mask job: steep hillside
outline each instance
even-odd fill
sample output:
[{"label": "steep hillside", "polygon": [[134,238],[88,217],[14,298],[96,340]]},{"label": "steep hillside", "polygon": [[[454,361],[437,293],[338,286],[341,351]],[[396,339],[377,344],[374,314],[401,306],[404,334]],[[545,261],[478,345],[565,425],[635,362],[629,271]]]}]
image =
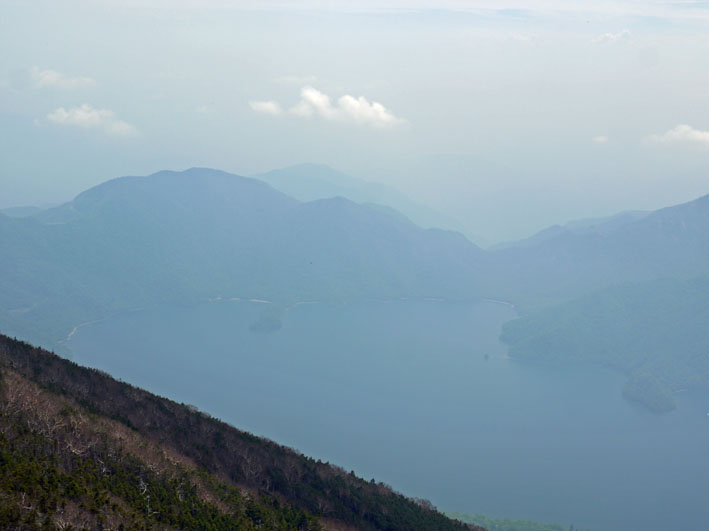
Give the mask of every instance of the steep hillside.
[{"label": "steep hillside", "polygon": [[665,279],[614,287],[535,313],[505,324],[501,338],[510,345],[509,352],[513,357],[564,363],[594,362],[614,367],[628,374],[629,379],[623,391],[626,397],[640,402],[655,412],[665,412],[675,408],[674,392],[709,387],[709,276],[687,281]]},{"label": "steep hillside", "polygon": [[55,345],[77,325],[122,310],[159,303],[184,303],[219,296],[267,299],[285,303],[301,300],[414,297],[469,298],[478,295],[484,253],[458,234],[439,230],[423,230],[391,210],[357,204],[341,198],[302,203],[259,181],[208,169],[194,169],[179,173],[161,172],[148,177],[125,177],[106,182],[77,196],[72,202],[25,219],[0,218],[0,326],[5,331],[44,345]]},{"label": "steep hillside", "polygon": [[0,526],[4,529],[26,528],[59,529],[73,528],[246,529],[483,529],[448,519],[425,503],[410,500],[379,483],[367,482],[335,466],[313,460],[273,442],[242,432],[192,408],[151,394],[8,337],[0,336]]}]

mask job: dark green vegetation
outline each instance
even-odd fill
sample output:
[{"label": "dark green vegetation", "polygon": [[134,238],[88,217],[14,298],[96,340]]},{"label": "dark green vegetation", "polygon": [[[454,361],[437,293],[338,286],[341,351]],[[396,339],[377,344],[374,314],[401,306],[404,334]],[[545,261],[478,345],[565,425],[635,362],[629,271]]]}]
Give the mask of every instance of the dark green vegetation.
[{"label": "dark green vegetation", "polygon": [[510,345],[510,354],[514,357],[555,362],[592,362],[605,364],[629,374],[629,379],[623,391],[625,396],[643,404],[657,412],[667,412],[675,407],[674,392],[687,389],[709,389],[709,276],[685,281],[667,279],[609,288],[507,323],[503,330],[502,339]]},{"label": "dark green vegetation", "polygon": [[142,529],[152,528],[227,529],[481,529],[446,518],[424,502],[407,499],[381,483],[367,482],[335,466],[313,460],[273,442],[242,432],[195,410],[122,383],[98,371],[87,369],[30,345],[0,335],[0,528],[55,529],[70,525],[76,528],[109,528]]},{"label": "dark green vegetation", "polygon": [[433,229],[423,230],[390,209],[356,204],[341,197],[302,203],[261,182],[213,170],[193,169],[181,173],[163,172],[147,177],[128,177],[111,180],[79,195],[70,203],[21,220],[0,215],[0,330],[53,348],[78,324],[124,310],[161,303],[190,303],[218,296],[266,299],[286,303],[307,300],[337,300],[359,298],[433,297],[468,298],[476,294],[482,251],[457,233]]},{"label": "dark green vegetation", "polygon": [[447,512],[446,514],[452,518],[465,522],[477,525],[483,526],[489,531],[572,531],[576,529],[576,531],[585,531],[572,527],[566,527],[556,524],[546,524],[524,520],[499,519],[487,517],[483,515],[462,513],[458,512]]}]

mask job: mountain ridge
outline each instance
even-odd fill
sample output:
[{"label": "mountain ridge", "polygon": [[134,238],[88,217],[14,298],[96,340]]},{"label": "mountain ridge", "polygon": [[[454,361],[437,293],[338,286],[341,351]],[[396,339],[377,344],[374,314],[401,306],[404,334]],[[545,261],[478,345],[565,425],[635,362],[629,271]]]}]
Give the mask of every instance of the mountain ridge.
[{"label": "mountain ridge", "polygon": [[53,348],[78,324],[122,310],[160,303],[191,303],[222,295],[274,300],[284,304],[305,300],[414,297],[475,298],[478,294],[476,269],[482,267],[484,253],[470,242],[445,231],[424,229],[385,209],[357,204],[342,198],[302,203],[262,182],[216,170],[195,168],[182,172],[161,171],[151,176],[115,178],[79,194],[75,200],[25,219],[0,217],[0,245],[5,250],[0,259],[0,327]]},{"label": "mountain ridge", "polygon": [[0,422],[0,466],[5,471],[0,480],[0,491],[5,500],[0,515],[2,525],[15,525],[19,522],[53,528],[68,524],[102,529],[119,525],[168,528],[205,527],[220,529],[244,528],[291,529],[483,529],[449,519],[426,503],[405,498],[384,484],[365,481],[333,465],[314,460],[271,441],[243,432],[186,405],[177,403],[116,380],[101,371],[85,368],[31,345],[0,335],[0,400],[3,406]]},{"label": "mountain ridge", "polygon": [[254,176],[281,191],[299,200],[308,201],[340,196],[360,204],[370,203],[394,209],[418,225],[424,228],[437,227],[464,233],[469,240],[478,245],[482,238],[467,231],[459,221],[435,209],[417,202],[395,188],[379,183],[359,179],[345,173],[321,164],[304,163],[268,171]]},{"label": "mountain ridge", "polygon": [[657,210],[629,223],[624,223],[607,232],[583,232],[576,234],[567,231],[533,245],[516,248],[512,247],[493,251],[490,256],[498,272],[498,278],[491,279],[500,296],[515,301],[525,310],[534,310],[575,298],[599,289],[626,282],[642,282],[664,277],[690,278],[709,272],[709,194],[697,199]]}]

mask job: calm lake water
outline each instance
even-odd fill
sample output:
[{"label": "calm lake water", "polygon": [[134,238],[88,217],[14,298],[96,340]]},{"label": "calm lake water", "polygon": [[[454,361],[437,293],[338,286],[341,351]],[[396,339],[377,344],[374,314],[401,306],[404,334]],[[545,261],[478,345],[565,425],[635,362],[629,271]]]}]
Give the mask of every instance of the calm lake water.
[{"label": "calm lake water", "polygon": [[304,453],[389,484],[406,495],[427,498],[441,509],[558,523],[605,530],[697,530],[709,528],[709,397],[680,395],[678,411],[658,417],[621,399],[623,377],[605,369],[555,368],[504,360],[506,349],[498,340],[501,324],[515,316],[512,308],[496,303],[457,304],[428,301],[398,301],[343,305],[303,304],[284,313],[282,329],[270,334],[248,330],[267,305],[253,302],[219,302],[190,307],[162,307],[127,313],[80,328],[68,343],[78,363],[99,368],[123,380],[184,403],[190,403],[238,427],[298,449]]}]

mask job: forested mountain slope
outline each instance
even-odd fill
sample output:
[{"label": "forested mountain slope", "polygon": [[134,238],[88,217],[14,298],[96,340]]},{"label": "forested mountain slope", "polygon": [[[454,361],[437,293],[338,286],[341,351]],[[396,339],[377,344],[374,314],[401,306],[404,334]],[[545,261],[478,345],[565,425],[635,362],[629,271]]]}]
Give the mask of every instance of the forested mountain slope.
[{"label": "forested mountain slope", "polygon": [[0,528],[9,529],[123,528],[128,529],[393,529],[483,529],[446,518],[425,503],[408,499],[380,483],[367,482],[335,466],[310,459],[290,449],[236,429],[192,408],[164,399],[6,336],[0,338]]}]

